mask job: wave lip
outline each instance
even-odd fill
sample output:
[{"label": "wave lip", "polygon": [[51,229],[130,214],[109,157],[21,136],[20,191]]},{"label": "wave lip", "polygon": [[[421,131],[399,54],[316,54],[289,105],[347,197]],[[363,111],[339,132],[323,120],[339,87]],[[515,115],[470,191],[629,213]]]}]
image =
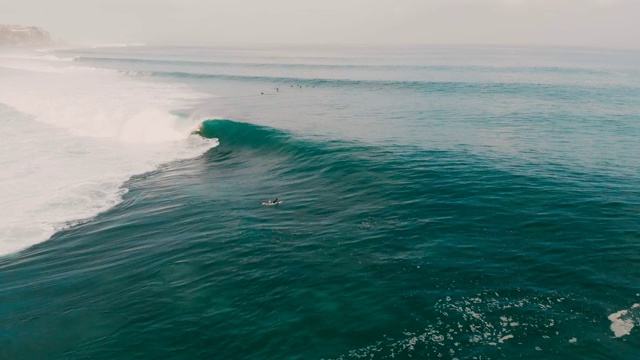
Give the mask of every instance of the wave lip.
[{"label": "wave lip", "polygon": [[242,152],[246,151],[251,152],[252,156],[287,157],[291,159],[296,159],[304,163],[311,161],[321,155],[339,156],[339,144],[318,143],[303,137],[297,136],[285,131],[270,127],[224,119],[210,119],[202,122],[201,126],[194,133],[206,139],[214,139],[219,142],[220,149]]},{"label": "wave lip", "polygon": [[223,144],[227,146],[242,146],[258,148],[268,146],[280,146],[282,141],[289,140],[290,136],[284,132],[275,129],[253,124],[240,122],[224,119],[213,119],[203,121],[195,133],[205,138],[212,138],[221,139]]}]

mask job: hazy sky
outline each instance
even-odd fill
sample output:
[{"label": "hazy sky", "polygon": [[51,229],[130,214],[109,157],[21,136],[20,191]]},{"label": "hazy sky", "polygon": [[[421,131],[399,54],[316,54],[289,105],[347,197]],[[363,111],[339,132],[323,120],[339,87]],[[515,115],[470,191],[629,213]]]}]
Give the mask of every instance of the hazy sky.
[{"label": "hazy sky", "polygon": [[460,44],[562,45],[629,48],[640,49],[640,0],[325,0],[0,0],[0,22],[42,26],[48,29],[55,38],[73,42],[205,43],[212,44],[285,44],[289,43],[368,44]]}]

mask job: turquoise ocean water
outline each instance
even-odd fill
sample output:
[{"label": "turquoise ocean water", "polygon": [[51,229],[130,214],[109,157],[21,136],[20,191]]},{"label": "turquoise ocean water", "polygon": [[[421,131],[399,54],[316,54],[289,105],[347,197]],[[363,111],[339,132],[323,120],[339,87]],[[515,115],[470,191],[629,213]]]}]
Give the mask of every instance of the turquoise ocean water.
[{"label": "turquoise ocean water", "polygon": [[[0,165],[0,252],[0,359],[640,359],[640,277],[640,52],[627,51],[544,48],[455,47],[371,48],[216,48],[125,46],[4,55],[0,57]],[[278,197],[284,203],[267,208],[260,203]]]}]

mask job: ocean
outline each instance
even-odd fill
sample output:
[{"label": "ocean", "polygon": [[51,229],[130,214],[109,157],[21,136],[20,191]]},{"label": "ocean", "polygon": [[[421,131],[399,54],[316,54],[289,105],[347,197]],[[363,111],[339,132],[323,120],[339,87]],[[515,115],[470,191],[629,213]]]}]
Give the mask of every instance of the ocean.
[{"label": "ocean", "polygon": [[[114,46],[0,53],[0,359],[640,359],[640,238],[640,52],[622,50],[471,46],[371,47],[289,46],[269,47]],[[283,202],[277,206],[261,206],[276,197]]]}]

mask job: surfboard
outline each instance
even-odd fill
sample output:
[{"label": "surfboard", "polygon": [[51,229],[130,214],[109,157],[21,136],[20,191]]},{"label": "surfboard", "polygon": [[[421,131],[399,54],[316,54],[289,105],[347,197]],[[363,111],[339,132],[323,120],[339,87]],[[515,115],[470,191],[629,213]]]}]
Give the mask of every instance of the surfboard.
[{"label": "surfboard", "polygon": [[271,201],[263,202],[262,205],[265,206],[272,206],[281,204],[282,202],[283,201],[279,200],[276,202]]}]

